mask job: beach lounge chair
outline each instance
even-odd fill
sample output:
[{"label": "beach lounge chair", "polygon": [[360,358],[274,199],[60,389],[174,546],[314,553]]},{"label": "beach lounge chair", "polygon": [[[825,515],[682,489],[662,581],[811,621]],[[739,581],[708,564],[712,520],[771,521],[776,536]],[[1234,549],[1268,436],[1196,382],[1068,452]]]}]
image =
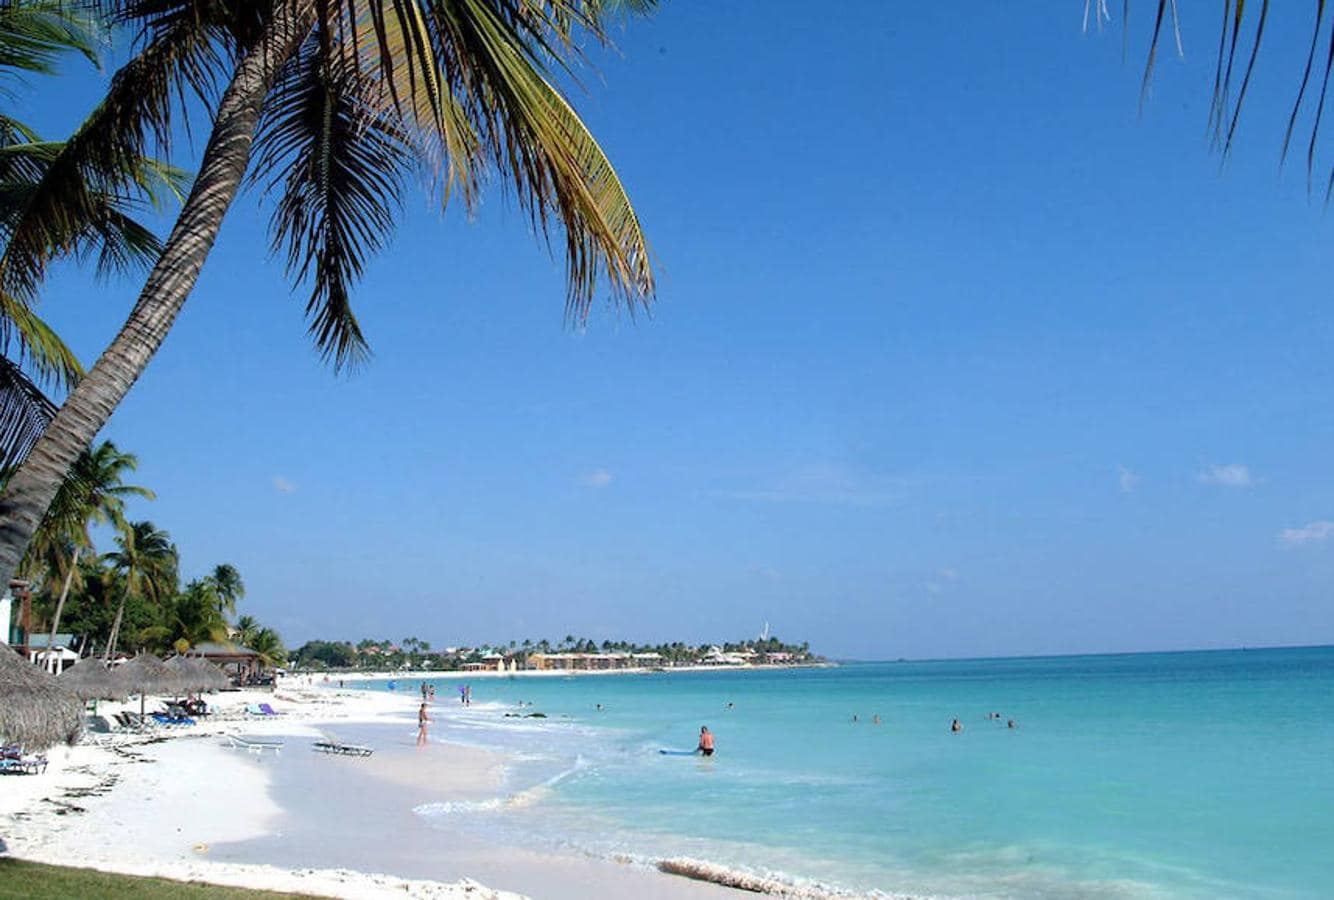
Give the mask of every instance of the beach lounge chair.
[{"label": "beach lounge chair", "polygon": [[155,713],[150,716],[153,721],[161,725],[174,726],[192,725],[196,724],[195,720],[187,716],[178,717],[160,713]]},{"label": "beach lounge chair", "polygon": [[239,735],[227,734],[222,737],[227,746],[238,749],[242,749],[259,754],[266,750],[272,750],[278,755],[285,742],[280,741],[248,739]]},{"label": "beach lounge chair", "polygon": [[374,752],[372,748],[333,741],[318,741],[313,743],[313,750],[327,754],[363,757],[369,757]]},{"label": "beach lounge chair", "polygon": [[45,756],[25,754],[21,745],[8,745],[0,749],[0,773],[7,774],[42,774],[45,770],[49,761]]},{"label": "beach lounge chair", "polygon": [[250,715],[257,716],[267,716],[278,715],[275,713],[270,706],[267,712],[264,707],[268,706],[268,704],[247,704],[245,707],[245,712]]},{"label": "beach lounge chair", "polygon": [[282,713],[277,712],[268,702],[258,704],[260,709],[264,715],[273,716],[282,715]]}]

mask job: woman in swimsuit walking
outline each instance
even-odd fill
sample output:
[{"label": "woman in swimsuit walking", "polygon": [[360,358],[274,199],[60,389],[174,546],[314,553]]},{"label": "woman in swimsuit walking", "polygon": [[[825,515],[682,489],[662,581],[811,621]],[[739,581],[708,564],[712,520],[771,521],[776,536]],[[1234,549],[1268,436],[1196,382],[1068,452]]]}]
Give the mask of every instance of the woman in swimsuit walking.
[{"label": "woman in swimsuit walking", "polygon": [[421,747],[427,743],[427,738],[428,724],[431,720],[427,711],[427,705],[424,701],[420,706],[419,710],[418,719],[419,728],[416,741],[416,746]]}]

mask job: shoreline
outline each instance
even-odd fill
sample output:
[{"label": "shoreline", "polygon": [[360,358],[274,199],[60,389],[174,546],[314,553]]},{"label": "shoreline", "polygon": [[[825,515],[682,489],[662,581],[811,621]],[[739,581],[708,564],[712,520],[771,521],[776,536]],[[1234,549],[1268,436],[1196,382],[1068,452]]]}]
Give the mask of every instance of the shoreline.
[{"label": "shoreline", "polygon": [[[661,873],[649,867],[486,843],[419,822],[413,809],[423,802],[474,802],[502,791],[507,754],[434,739],[424,753],[413,749],[415,699],[387,692],[293,685],[288,677],[273,692],[250,690],[213,695],[215,717],[159,735],[128,735],[49,750],[50,767],[45,775],[5,777],[0,783],[0,854],[20,859],[117,873],[336,897],[417,897],[435,900],[519,900],[525,896],[564,897],[635,894],[642,900],[684,900],[737,896],[736,891]],[[370,729],[380,745],[368,760],[310,753],[310,741],[352,734]],[[223,746],[225,734],[284,741],[283,750],[252,752]],[[269,701],[285,714],[272,717],[243,717],[244,704]],[[102,714],[139,706],[136,701],[100,704]]]}]

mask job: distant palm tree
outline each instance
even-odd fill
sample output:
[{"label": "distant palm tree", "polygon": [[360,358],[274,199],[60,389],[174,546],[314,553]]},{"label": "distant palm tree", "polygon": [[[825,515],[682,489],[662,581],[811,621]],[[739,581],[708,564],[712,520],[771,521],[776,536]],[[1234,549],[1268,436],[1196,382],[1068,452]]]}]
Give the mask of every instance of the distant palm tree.
[{"label": "distant palm tree", "polygon": [[178,565],[178,553],[167,532],[157,529],[151,522],[143,521],[129,524],[117,537],[118,551],[107,554],[105,558],[123,578],[123,589],[108,641],[104,658],[110,661],[115,651],[126,602],[131,597],[160,601],[170,596],[175,591]]},{"label": "distant palm tree", "polygon": [[138,467],[135,455],[120,452],[111,441],[105,441],[93,451],[82,453],[64,480],[29,549],[29,559],[23,568],[35,567],[31,557],[35,554],[57,563],[49,571],[59,577],[63,574],[63,582],[52,618],[48,647],[53,649],[65,603],[77,574],[80,553],[93,547],[90,529],[91,524],[110,524],[124,528],[124,504],[127,497],[155,498],[148,488],[124,483],[125,475]]},{"label": "distant palm tree", "polygon": [[261,663],[266,666],[273,666],[283,664],[286,660],[288,653],[277,633],[270,628],[261,628],[246,646],[258,655]]},{"label": "distant palm tree", "polygon": [[178,653],[184,654],[200,643],[227,640],[227,624],[220,610],[215,588],[205,579],[191,581],[179,594],[167,599],[163,606],[164,617],[161,624],[144,629],[139,636],[143,641],[158,641],[170,646]]},{"label": "distant palm tree", "polygon": [[216,566],[206,578],[213,590],[218,602],[218,610],[220,614],[235,614],[237,601],[245,597],[245,587],[239,572],[234,566],[224,563]]},{"label": "distant palm tree", "polygon": [[[237,644],[248,647],[260,629],[259,622],[253,617],[249,615],[242,615],[236,620],[233,633],[231,637]],[[364,649],[359,644],[358,649]]]},{"label": "distant palm tree", "polygon": [[[645,11],[653,0],[276,0],[259,3],[202,3],[191,0],[101,0],[113,19],[137,29],[139,51],[114,77],[105,100],[54,160],[28,208],[64,209],[71,199],[61,186],[64,175],[140,157],[149,140],[171,136],[180,93],[194,89],[210,117],[210,131],[192,190],[128,321],[91,370],[80,380],[0,496],[0,584],[11,575],[66,469],[106,422],[160,347],[193,287],[256,152],[254,178],[268,182],[277,198],[270,231],[294,281],[313,285],[307,304],[311,335],[336,368],[357,363],[369,350],[349,298],[369,256],[383,248],[393,226],[406,175],[424,171],[437,186],[475,208],[482,180],[491,169],[503,174],[539,234],[561,227],[568,274],[567,312],[582,321],[603,278],[628,307],[648,301],[655,287],[649,253],[636,213],[605,154],[553,82],[582,57],[582,35],[603,42],[607,18],[617,10]],[[40,259],[41,233],[26,216],[14,224],[0,268],[0,284],[28,288],[38,271],[9,263],[9,256]]]}]

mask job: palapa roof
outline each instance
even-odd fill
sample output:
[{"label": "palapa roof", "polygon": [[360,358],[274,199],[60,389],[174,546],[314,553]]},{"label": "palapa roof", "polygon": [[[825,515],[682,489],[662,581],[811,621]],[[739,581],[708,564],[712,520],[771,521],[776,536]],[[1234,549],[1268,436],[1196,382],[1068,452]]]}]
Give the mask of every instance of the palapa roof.
[{"label": "palapa roof", "polygon": [[0,739],[7,743],[21,743],[27,751],[39,751],[63,741],[71,744],[77,741],[82,731],[84,718],[82,702],[76,695],[58,683],[57,679],[24,659],[8,646],[0,645]]},{"label": "palapa roof", "polygon": [[213,664],[201,658],[177,655],[166,661],[166,666],[176,673],[181,687],[188,691],[215,690],[227,687],[231,680]]},{"label": "palapa roof", "polygon": [[253,650],[238,644],[226,644],[214,642],[206,642],[195,645],[193,652],[205,657],[231,657],[258,658],[259,654]]},{"label": "palapa roof", "polygon": [[58,676],[57,682],[85,700],[123,700],[131,693],[118,669],[109,669],[102,659],[92,657],[84,659],[70,667]]},{"label": "palapa roof", "polygon": [[170,668],[159,658],[151,654],[141,654],[118,667],[117,675],[132,694],[175,694],[187,689],[182,686],[176,672]]}]

